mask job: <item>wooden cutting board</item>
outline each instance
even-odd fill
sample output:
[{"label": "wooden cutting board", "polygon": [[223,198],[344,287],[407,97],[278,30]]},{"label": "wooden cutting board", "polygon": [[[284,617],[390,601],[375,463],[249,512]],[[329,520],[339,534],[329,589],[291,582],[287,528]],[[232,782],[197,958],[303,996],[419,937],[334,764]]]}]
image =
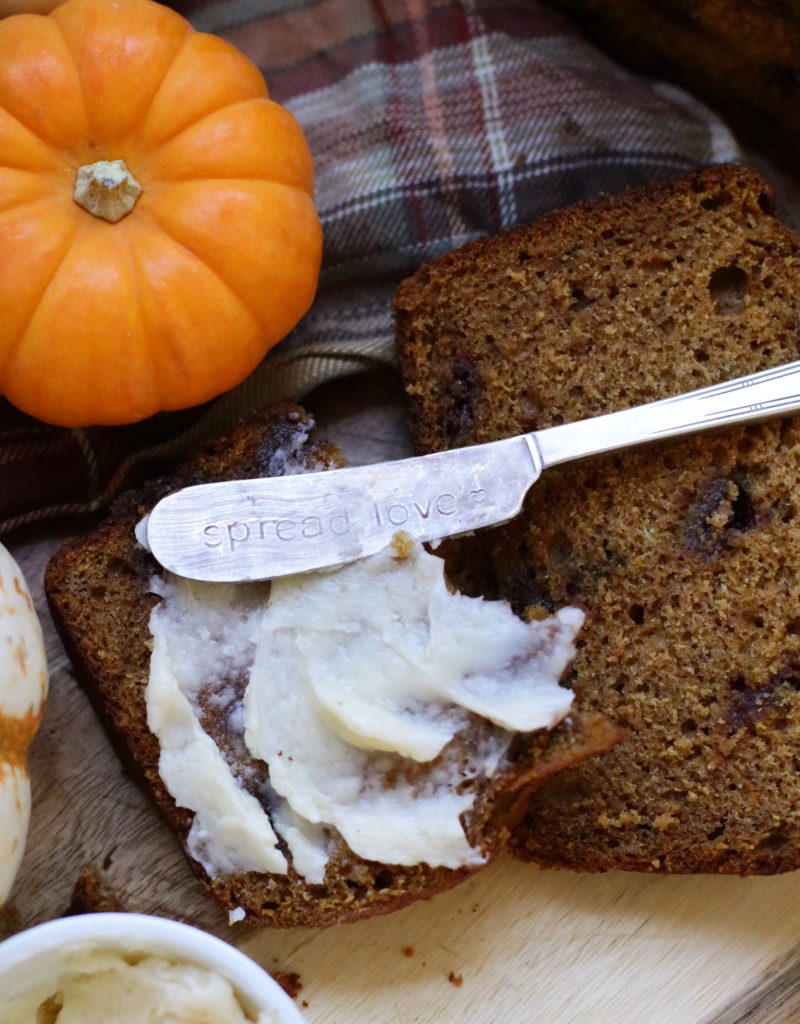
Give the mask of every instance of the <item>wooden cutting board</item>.
[{"label": "wooden cutting board", "polygon": [[[683,877],[545,872],[504,857],[457,889],[384,918],[323,930],[265,931],[228,923],[223,913],[204,896],[172,834],[121,767],[74,677],[48,614],[42,592],[43,566],[66,534],[51,530],[9,543],[31,586],[45,629],[51,672],[51,692],[43,725],[33,748],[34,816],[23,868],[13,892],[14,915],[5,913],[5,928],[27,926],[61,915],[83,866],[95,863],[129,909],[177,918],[204,927],[237,945],[273,973],[298,976],[298,1001],[310,1024],[428,1024],[711,1024],[776,1024],[800,1019],[800,873],[769,878]],[[378,375],[325,389],[307,401],[326,435],[341,444],[351,462],[369,462],[408,454],[401,396],[392,376]]]}]

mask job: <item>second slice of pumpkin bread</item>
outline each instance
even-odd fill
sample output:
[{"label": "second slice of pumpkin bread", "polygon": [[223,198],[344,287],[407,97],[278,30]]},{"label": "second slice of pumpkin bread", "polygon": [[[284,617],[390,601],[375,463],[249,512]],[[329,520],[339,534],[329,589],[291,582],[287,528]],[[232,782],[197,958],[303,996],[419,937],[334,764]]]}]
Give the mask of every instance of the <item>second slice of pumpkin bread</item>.
[{"label": "second slice of pumpkin bread", "polygon": [[[522,515],[508,525],[448,544],[448,567],[462,589],[508,599],[520,614],[541,615],[564,603],[575,603],[588,613],[571,676],[580,706],[608,714],[630,732],[619,746],[566,771],[537,791],[514,841],[517,854],[545,865],[591,870],[623,869],[670,872],[771,873],[800,866],[800,422],[795,417],[695,436],[549,469],[531,491]],[[800,342],[800,247],[796,234],[774,217],[770,188],[742,166],[717,166],[663,183],[572,208],[443,257],[400,285],[395,304],[400,353],[410,398],[413,434],[420,452],[488,441],[685,392],[797,359]]]}]

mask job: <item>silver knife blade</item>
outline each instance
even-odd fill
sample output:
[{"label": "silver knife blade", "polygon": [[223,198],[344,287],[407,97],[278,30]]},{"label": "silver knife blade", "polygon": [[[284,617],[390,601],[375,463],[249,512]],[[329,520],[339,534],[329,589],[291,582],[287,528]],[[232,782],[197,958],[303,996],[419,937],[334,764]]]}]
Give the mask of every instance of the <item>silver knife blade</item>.
[{"label": "silver knife blade", "polygon": [[507,521],[520,511],[525,494],[544,468],[573,459],[695,432],[800,410],[800,361],[645,405],[494,442],[380,464],[315,473],[196,485],[164,497],[151,511],[147,524],[147,543],[162,566],[179,575],[211,583],[258,580],[336,566],[384,550],[399,531],[420,542],[462,534]]},{"label": "silver knife blade", "polygon": [[400,531],[420,542],[460,534],[508,520],[518,513],[525,494],[541,471],[537,448],[528,435],[479,446],[373,465],[304,474],[190,486],[166,496],[153,508],[147,523],[147,542],[153,554],[169,571],[202,581],[229,582],[264,579],[338,565],[382,551]]}]

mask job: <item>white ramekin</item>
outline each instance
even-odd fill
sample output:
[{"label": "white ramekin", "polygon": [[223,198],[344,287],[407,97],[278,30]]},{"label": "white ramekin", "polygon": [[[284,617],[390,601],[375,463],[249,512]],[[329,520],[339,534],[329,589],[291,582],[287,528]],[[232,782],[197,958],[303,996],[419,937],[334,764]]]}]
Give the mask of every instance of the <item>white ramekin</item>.
[{"label": "white ramekin", "polygon": [[68,958],[78,953],[101,949],[134,953],[154,953],[216,971],[229,980],[247,1013],[264,1013],[271,1024],[303,1024],[303,1017],[290,998],[270,975],[248,957],[229,944],[197,928],[160,917],[123,913],[99,913],[73,916],[38,925],[0,943],[0,1009],[3,1002],[23,994],[44,983],[52,984],[55,991]]}]

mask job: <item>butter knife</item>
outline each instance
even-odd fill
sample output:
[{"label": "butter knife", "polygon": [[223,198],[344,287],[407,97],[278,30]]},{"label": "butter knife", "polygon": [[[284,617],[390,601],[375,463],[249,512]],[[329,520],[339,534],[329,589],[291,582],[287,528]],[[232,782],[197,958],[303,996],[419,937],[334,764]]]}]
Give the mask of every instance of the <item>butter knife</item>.
[{"label": "butter knife", "polygon": [[332,567],[384,550],[400,531],[419,542],[459,535],[508,521],[520,511],[526,493],[545,468],[583,457],[704,430],[800,410],[800,361],[664,400],[489,443],[385,463],[314,473],[194,485],[165,496],[152,510],[146,524],[147,543],[154,556],[168,571],[201,581],[228,582],[258,580]]}]

